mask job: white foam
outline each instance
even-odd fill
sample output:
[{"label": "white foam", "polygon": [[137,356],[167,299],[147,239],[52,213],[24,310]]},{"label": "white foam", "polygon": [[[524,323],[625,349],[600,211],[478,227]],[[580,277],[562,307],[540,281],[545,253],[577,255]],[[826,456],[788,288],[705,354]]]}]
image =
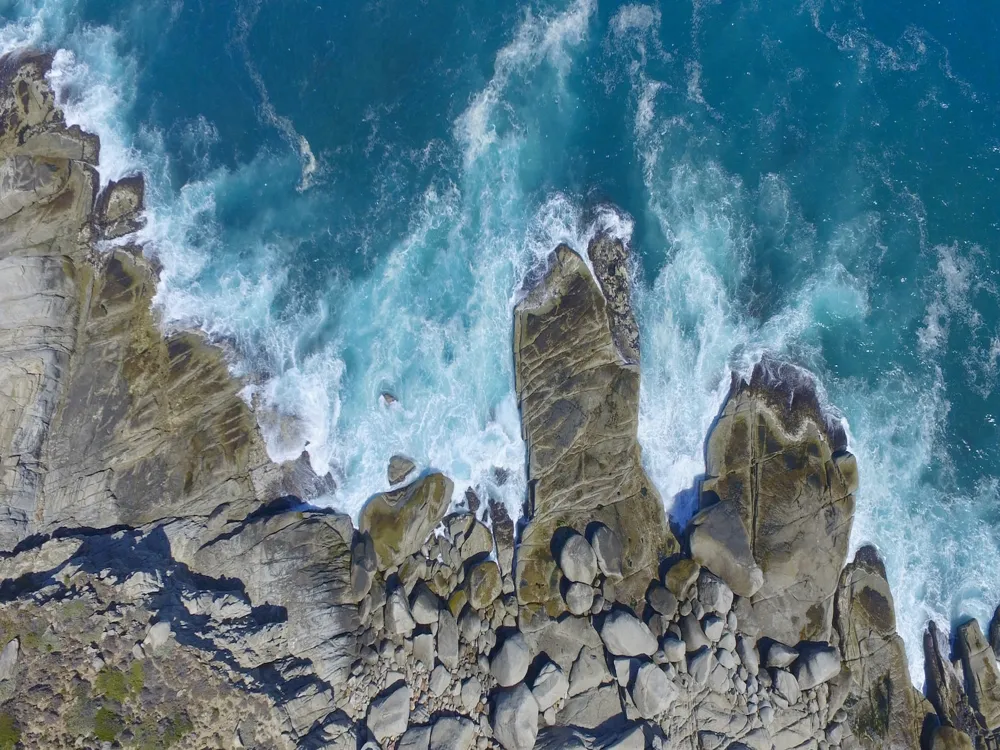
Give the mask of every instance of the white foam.
[{"label": "white foam", "polygon": [[502,101],[506,89],[513,77],[546,62],[553,66],[561,78],[567,73],[572,61],[569,49],[579,45],[585,40],[590,19],[596,9],[596,0],[575,0],[567,10],[553,16],[542,15],[536,16],[529,11],[515,33],[512,41],[498,52],[495,58],[493,75],[486,87],[475,95],[467,108],[457,119],[454,126],[454,136],[462,147],[467,168],[500,140],[495,119],[495,110]]}]

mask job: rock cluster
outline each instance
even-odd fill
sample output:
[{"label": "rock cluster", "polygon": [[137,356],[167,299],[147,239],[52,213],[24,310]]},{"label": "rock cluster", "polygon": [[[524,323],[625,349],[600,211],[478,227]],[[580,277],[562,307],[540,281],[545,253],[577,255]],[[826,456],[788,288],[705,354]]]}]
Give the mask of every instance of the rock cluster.
[{"label": "rock cluster", "polygon": [[642,468],[638,442],[639,338],[630,298],[632,263],[622,242],[601,235],[587,248],[593,271],[573,249],[561,245],[515,309],[513,354],[531,487],[520,534],[503,504],[469,490],[461,513],[452,479],[395,455],[385,471],[389,490],[371,497],[358,521],[305,504],[336,489],[332,477],[313,474],[306,456],[280,466],[268,461],[255,421],[219,351],[192,334],[161,335],[150,310],[156,270],[127,244],[98,255],[95,242],[125,239],[141,225],[144,188],[140,175],[98,188],[98,139],[65,125],[45,79],[49,58],[27,54],[0,59],[0,385],[6,401],[0,425],[0,629],[0,741],[25,747],[258,747],[386,750],[585,749],[801,750],[995,747],[1000,729],[1000,612],[985,636],[975,621],[958,629],[955,652],[932,623],[925,638],[927,699],[912,687],[884,568],[872,547],[846,561],[858,472],[841,430],[822,413],[811,379],[790,365],[764,360],[747,380],[737,376],[708,442],[700,511],[680,541],[669,530],[660,498]]}]

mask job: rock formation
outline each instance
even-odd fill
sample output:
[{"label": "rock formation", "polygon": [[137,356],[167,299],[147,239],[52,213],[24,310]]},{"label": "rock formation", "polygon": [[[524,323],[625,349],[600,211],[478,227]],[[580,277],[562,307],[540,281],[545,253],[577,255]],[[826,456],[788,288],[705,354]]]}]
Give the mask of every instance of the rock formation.
[{"label": "rock formation", "polygon": [[871,547],[846,562],[858,471],[841,433],[822,413],[812,381],[790,365],[764,360],[747,381],[737,376],[708,442],[700,511],[681,541],[671,534],[660,498],[643,470],[638,442],[639,349],[627,247],[604,235],[587,247],[594,273],[574,250],[561,245],[515,309],[515,382],[528,449],[529,492],[520,539],[504,507],[488,498],[455,513],[452,479],[396,455],[386,470],[391,490],[371,497],[355,529],[349,517],[307,504],[336,490],[332,478],[315,476],[306,457],[278,466],[268,460],[251,409],[240,399],[221,352],[192,333],[162,334],[151,306],[157,271],[135,246],[98,250],[98,240],[125,241],[142,224],[142,176],[100,185],[98,139],[65,125],[45,78],[47,56],[28,54],[0,59],[0,440],[0,747],[283,748],[438,750],[560,748],[725,750],[995,748],[1000,721],[999,623],[986,639],[976,622],[960,627],[954,653],[932,622],[925,640],[927,700],[912,687],[883,564]]}]

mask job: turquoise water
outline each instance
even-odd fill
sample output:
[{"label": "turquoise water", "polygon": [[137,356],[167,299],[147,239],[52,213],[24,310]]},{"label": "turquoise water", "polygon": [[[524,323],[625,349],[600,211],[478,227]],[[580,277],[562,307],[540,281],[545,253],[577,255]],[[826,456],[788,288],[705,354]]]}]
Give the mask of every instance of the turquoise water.
[{"label": "turquoise water", "polygon": [[[580,248],[601,228],[631,241],[638,264],[643,381],[640,435],[647,467],[677,521],[686,521],[706,431],[725,394],[731,369],[746,370],[764,351],[790,358],[818,375],[828,402],[845,417],[862,474],[853,544],[874,541],[885,556],[911,661],[919,665],[920,633],[927,619],[987,618],[1000,599],[1000,496],[997,430],[1000,347],[1000,57],[998,16],[988,0],[939,2],[799,0],[626,4],[592,0],[492,3],[190,0],[0,0],[0,49],[29,44],[60,49],[51,78],[70,119],[102,135],[104,180],[142,169],[150,181],[149,224],[139,237],[164,266],[157,305],[168,327],[200,327],[232,348],[235,372],[246,377],[274,458],[292,458],[306,448],[316,469],[333,471],[340,489],[323,501],[352,512],[384,485],[388,456],[401,451],[517,508],[524,491],[524,451],[512,389],[511,314],[521,280],[561,240]],[[511,472],[502,485],[494,467]]]}]

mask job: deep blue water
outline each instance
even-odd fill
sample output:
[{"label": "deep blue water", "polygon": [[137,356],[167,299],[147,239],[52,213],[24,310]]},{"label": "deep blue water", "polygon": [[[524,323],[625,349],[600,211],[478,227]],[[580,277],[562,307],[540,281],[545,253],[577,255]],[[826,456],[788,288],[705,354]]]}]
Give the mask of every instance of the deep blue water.
[{"label": "deep blue water", "polygon": [[[142,168],[150,181],[149,225],[140,237],[165,266],[158,301],[166,326],[200,327],[234,347],[236,373],[246,376],[274,458],[294,457],[306,447],[316,469],[334,471],[341,489],[327,501],[354,513],[369,494],[384,487],[387,457],[402,451],[516,507],[524,491],[524,451],[512,389],[511,314],[521,280],[561,240],[581,248],[599,227],[630,237],[639,265],[638,301],[644,348],[641,435],[647,467],[679,522],[690,514],[684,492],[703,468],[702,443],[734,369],[745,370],[765,351],[790,358],[814,372],[847,422],[863,475],[853,542],[875,541],[886,557],[903,633],[915,664],[925,619],[987,618],[1000,599],[999,366],[1000,354],[1000,21],[992,0],[720,1],[629,5],[598,0],[496,3],[184,0],[0,0],[0,49],[28,43],[60,50],[51,79],[70,118],[102,135],[105,180]],[[492,467],[511,469],[513,480],[497,487]],[[386,407],[383,390],[400,400]]]}]

